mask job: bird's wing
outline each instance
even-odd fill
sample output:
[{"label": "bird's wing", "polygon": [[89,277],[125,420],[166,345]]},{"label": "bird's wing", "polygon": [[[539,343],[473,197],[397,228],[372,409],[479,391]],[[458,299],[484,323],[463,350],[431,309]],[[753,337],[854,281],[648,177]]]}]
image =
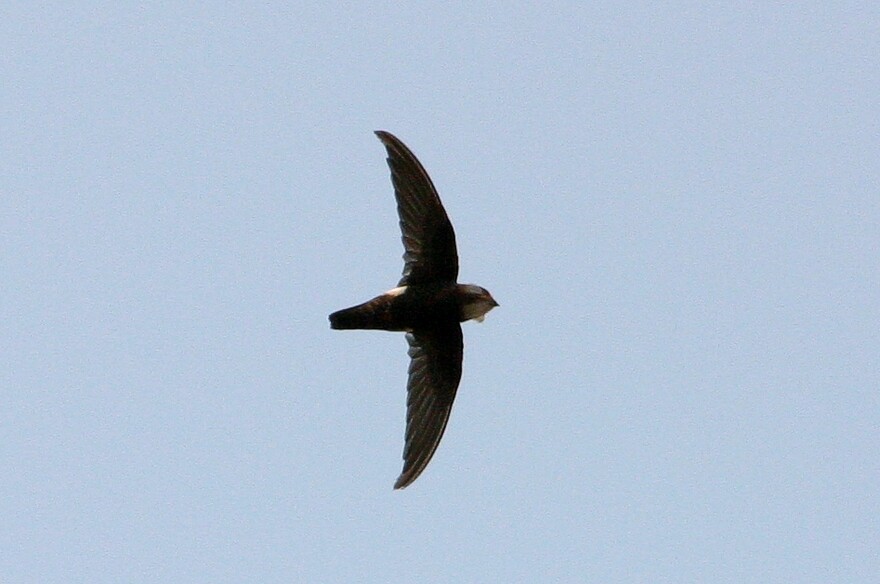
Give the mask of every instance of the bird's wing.
[{"label": "bird's wing", "polygon": [[386,147],[397,204],[405,252],[403,257],[405,264],[399,286],[443,281],[454,282],[458,278],[458,259],[454,231],[430,177],[413,153],[398,139],[388,132],[376,131],[377,135]]},{"label": "bird's wing", "polygon": [[421,474],[431,459],[438,446],[446,427],[462,372],[463,341],[461,327],[457,322],[437,328],[406,334],[411,362],[409,368],[407,410],[403,469],[394,486],[396,490],[408,486]]}]

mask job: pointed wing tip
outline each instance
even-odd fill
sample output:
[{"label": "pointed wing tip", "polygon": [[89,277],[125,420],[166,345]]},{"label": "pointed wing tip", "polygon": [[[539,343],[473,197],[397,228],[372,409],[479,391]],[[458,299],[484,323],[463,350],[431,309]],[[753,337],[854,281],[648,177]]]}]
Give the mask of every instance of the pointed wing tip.
[{"label": "pointed wing tip", "polygon": [[373,132],[383,143],[387,143],[396,139],[392,133],[382,130],[377,130]]},{"label": "pointed wing tip", "polygon": [[421,469],[417,472],[413,472],[414,468],[404,470],[396,480],[393,489],[396,490],[400,490],[404,489],[410,485],[418,478],[421,473]]}]

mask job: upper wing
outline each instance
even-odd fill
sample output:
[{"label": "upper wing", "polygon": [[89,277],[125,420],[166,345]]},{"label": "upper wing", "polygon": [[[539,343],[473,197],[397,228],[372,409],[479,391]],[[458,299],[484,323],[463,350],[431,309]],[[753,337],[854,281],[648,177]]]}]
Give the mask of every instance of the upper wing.
[{"label": "upper wing", "polygon": [[458,322],[440,328],[406,334],[411,362],[409,367],[407,411],[403,469],[394,486],[396,490],[408,486],[421,474],[431,459],[439,444],[446,426],[461,376],[463,348],[462,333]]},{"label": "upper wing", "polygon": [[444,281],[456,282],[458,274],[458,259],[454,232],[431,179],[414,154],[398,138],[387,132],[377,130],[376,134],[386,147],[397,204],[403,243],[405,248],[403,275],[399,285],[405,285]]}]

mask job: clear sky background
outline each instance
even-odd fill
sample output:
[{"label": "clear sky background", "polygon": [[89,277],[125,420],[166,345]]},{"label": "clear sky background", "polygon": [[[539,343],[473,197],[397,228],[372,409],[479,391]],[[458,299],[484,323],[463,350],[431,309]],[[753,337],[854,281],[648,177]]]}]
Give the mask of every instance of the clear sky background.
[{"label": "clear sky background", "polygon": [[[880,9],[872,2],[728,3],[420,3],[317,4],[19,3],[0,10],[0,582],[17,583],[420,582],[877,582],[880,566]],[[412,487],[396,493],[391,487],[402,465],[407,355],[403,334],[330,330],[326,315],[397,285],[402,251],[388,169],[375,129],[391,130],[413,149],[434,179],[457,232],[462,281],[486,286],[501,304],[483,324],[465,323],[465,371],[448,430],[430,467]]]}]

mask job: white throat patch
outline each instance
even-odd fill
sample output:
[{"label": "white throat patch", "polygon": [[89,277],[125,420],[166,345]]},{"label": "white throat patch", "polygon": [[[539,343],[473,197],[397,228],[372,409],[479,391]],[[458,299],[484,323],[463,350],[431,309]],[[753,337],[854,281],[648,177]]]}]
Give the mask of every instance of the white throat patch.
[{"label": "white throat patch", "polygon": [[475,320],[478,322],[483,322],[485,316],[495,305],[489,301],[480,299],[474,301],[470,302],[463,306],[462,311],[464,320]]}]

